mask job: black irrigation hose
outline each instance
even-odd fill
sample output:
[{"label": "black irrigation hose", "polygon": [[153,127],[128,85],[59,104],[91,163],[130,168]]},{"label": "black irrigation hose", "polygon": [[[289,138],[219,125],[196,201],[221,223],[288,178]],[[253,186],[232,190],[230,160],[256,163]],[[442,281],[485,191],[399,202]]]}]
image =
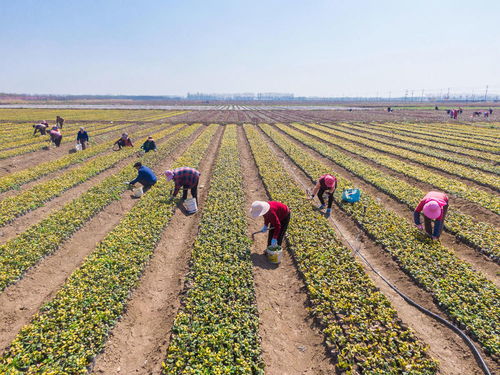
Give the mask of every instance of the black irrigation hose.
[{"label": "black irrigation hose", "polygon": [[374,268],[372,264],[368,261],[360,251],[355,249],[354,248],[332,219],[332,223],[355,254],[357,254],[370,268],[377,275],[392,289],[399,295],[409,304],[413,306],[425,314],[428,315],[449,328],[459,335],[462,338],[472,351],[475,358],[485,375],[492,375],[488,367],[477,349],[471,340],[463,331],[447,320],[418,304],[402,292]]},{"label": "black irrigation hose", "polygon": [[[425,314],[433,318],[446,326],[452,330],[462,338],[471,350],[475,358],[485,375],[492,375],[487,365],[478,350],[470,339],[463,331],[447,320],[420,305],[397,289],[397,287],[390,282],[373,267],[360,251],[355,249],[351,244],[349,240],[345,237],[340,229],[333,220],[331,217],[330,220],[342,237],[354,253],[358,255],[371,269],[376,274],[392,289],[399,295],[409,304],[413,306]],[[303,187],[307,194],[309,190],[300,179],[296,179]],[[285,168],[291,170],[290,166],[286,162],[284,156],[282,160]]]}]

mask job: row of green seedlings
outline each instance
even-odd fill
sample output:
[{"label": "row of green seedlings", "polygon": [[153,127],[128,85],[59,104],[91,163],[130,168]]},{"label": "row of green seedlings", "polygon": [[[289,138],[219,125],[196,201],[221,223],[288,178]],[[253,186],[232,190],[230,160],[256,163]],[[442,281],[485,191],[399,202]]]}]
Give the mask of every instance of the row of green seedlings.
[{"label": "row of green seedlings", "polygon": [[[8,149],[15,148],[32,144],[39,144],[43,143],[46,144],[50,136],[42,136],[38,134],[34,137],[33,134],[33,126],[28,126],[24,131],[26,132],[22,138],[15,139],[12,137],[7,138],[6,142],[2,142],[0,149],[2,151]],[[63,134],[70,138],[74,136],[73,140],[76,139],[76,134],[79,129],[82,125],[77,123],[75,124],[69,125],[63,128]],[[86,130],[92,132],[96,130],[101,130],[106,128],[113,127],[113,125],[107,124],[94,124],[85,126]],[[49,126],[48,131],[51,127]]]},{"label": "row of green seedlings", "polygon": [[408,137],[403,137],[391,134],[385,133],[365,127],[363,128],[353,126],[343,123],[338,126],[327,124],[329,128],[340,130],[348,134],[357,135],[368,138],[379,142],[385,144],[396,146],[400,148],[412,151],[454,163],[459,164],[495,174],[499,174],[500,168],[491,163],[478,161],[469,157],[461,156],[451,151],[447,152],[435,150],[433,146],[427,147],[421,144],[416,144],[415,139]]},{"label": "row of green seedlings", "polygon": [[[85,149],[79,152],[62,156],[59,159],[47,161],[22,170],[17,172],[13,172],[7,175],[0,177],[0,193],[14,189],[17,189],[24,184],[38,179],[53,172],[61,170],[82,162],[110,149],[116,140],[111,140]],[[136,138],[148,135],[166,126],[162,125],[158,125],[146,129],[142,128],[138,131],[130,134],[131,137]]]},{"label": "row of green seedlings", "polygon": [[59,109],[55,110],[41,109],[37,110],[33,109],[0,109],[0,120],[17,121],[38,121],[42,119],[55,119],[57,115],[63,117],[67,122],[74,121],[140,121],[144,118],[154,114],[167,113],[175,113],[178,111],[153,110],[149,109],[145,110],[130,109],[126,110],[122,109],[107,109],[103,110],[97,109]]},{"label": "row of green seedlings", "polygon": [[[42,142],[31,145],[24,146],[12,149],[6,150],[0,152],[0,160],[9,158],[15,156],[22,155],[28,153],[37,151],[47,147],[49,137],[47,137],[44,142]],[[110,127],[100,127],[91,134],[94,138],[101,135],[105,136],[109,136],[108,132],[109,133],[120,130],[124,129],[131,125],[127,124],[120,124]],[[72,134],[71,136],[66,136],[65,137],[63,133],[63,138],[61,144],[76,142],[76,134]]]},{"label": "row of green seedlings", "polygon": [[426,346],[417,339],[414,333],[403,325],[387,298],[380,292],[351,254],[350,250],[341,243],[325,217],[313,209],[310,202],[253,126],[245,125],[245,130],[262,180],[271,198],[286,204],[291,208],[292,217],[287,234],[287,242],[305,282],[309,298],[312,304],[312,312],[321,324],[326,338],[325,342],[334,356],[336,368],[341,372],[347,374],[411,374],[434,374],[437,370],[437,363],[428,356]]},{"label": "row of green seedlings", "polygon": [[[0,201],[0,227],[5,225],[12,221],[16,218],[30,211],[42,206],[47,202],[59,196],[67,190],[80,184],[114,166],[123,160],[137,153],[136,148],[126,147],[119,152],[107,153],[94,158],[83,163],[75,168],[63,172],[59,176],[44,182],[39,183],[13,196],[7,197]],[[153,134],[158,140],[173,133],[185,125],[176,125]]]},{"label": "row of green seedlings", "polygon": [[353,134],[344,130],[337,130],[331,125],[325,126],[310,124],[311,127],[325,134],[333,135],[338,138],[343,139],[373,150],[403,158],[421,165],[435,169],[470,180],[478,184],[493,188],[498,190],[500,187],[500,180],[497,175],[477,170],[473,168],[462,166],[433,157],[427,156],[417,152],[407,151],[397,146],[387,145],[378,141],[370,140],[373,138]]},{"label": "row of green seedlings", "polygon": [[[293,129],[278,125],[280,129],[293,138],[311,148],[323,156],[389,195],[413,210],[425,194],[425,192],[409,183],[384,173],[376,168],[355,159],[310,136]],[[451,206],[448,211],[444,229],[453,234],[461,241],[483,253],[497,262],[500,260],[500,246],[499,242],[500,232],[495,226],[488,223],[478,221],[469,215],[463,213]],[[275,137],[269,126],[261,126],[268,135]]]},{"label": "row of green seedlings", "polygon": [[[459,326],[467,331],[496,359],[500,353],[500,337],[497,330],[500,322],[500,291],[494,284],[466,263],[457,258],[453,252],[439,243],[426,237],[403,217],[387,209],[364,191],[361,199],[356,205],[343,202],[341,196],[344,189],[354,187],[351,181],[340,178],[334,197],[340,208],[352,217],[355,221],[373,240],[391,254],[403,271],[410,275],[417,284],[432,294],[436,302]],[[325,173],[331,173],[330,167],[311,155],[289,139],[273,133],[272,138],[276,143],[311,180]]]},{"label": "row of green seedlings", "polygon": [[[123,218],[120,222],[98,245],[94,251],[72,275],[52,300],[44,305],[30,323],[21,330],[0,359],[0,373],[17,374],[25,373],[38,374],[86,374],[95,356],[102,351],[110,332],[124,311],[131,292],[137,285],[152,255],[164,229],[174,214],[177,200],[167,198],[172,183],[162,178]],[[208,149],[218,126],[214,125],[207,128],[199,137],[177,160],[174,166],[189,165],[197,167]]]},{"label": "row of green seedlings", "polygon": [[[498,147],[489,145],[482,145],[471,142],[469,138],[461,138],[451,136],[447,137],[439,137],[439,142],[455,146],[462,147],[479,151],[486,152],[498,152]],[[436,137],[431,129],[424,131],[419,130],[413,125],[410,127],[406,127],[400,124],[390,124],[385,123],[376,125],[380,127],[389,129],[398,133],[408,135],[417,138],[430,140],[434,140]]]},{"label": "row of green seedlings", "polygon": [[187,111],[175,111],[177,112],[172,112],[170,113],[166,112],[154,115],[141,118],[141,121],[156,121],[171,117],[180,115],[189,112]]},{"label": "row of green seedlings", "polygon": [[[0,246],[0,290],[4,290],[8,286],[23,276],[25,272],[43,257],[56,251],[63,242],[70,237],[94,216],[114,201],[119,200],[126,189],[124,182],[132,180],[136,172],[133,166],[135,161],[130,163],[115,174],[111,175],[59,209],[55,211],[40,222],[30,227],[19,235]],[[148,153],[140,159],[145,165],[154,166],[158,164],[165,158],[173,154],[176,148],[188,139],[195,132],[199,129],[200,125],[192,125],[182,130],[159,146],[157,153]]]},{"label": "row of green seedlings", "polygon": [[332,146],[360,156],[375,163],[422,182],[430,184],[446,192],[462,198],[479,205],[497,214],[500,214],[500,198],[494,194],[470,186],[459,180],[452,179],[433,172],[423,167],[407,163],[394,157],[389,156],[383,153],[369,150],[358,144],[341,139],[316,130],[310,127],[291,123],[291,127],[298,129],[307,134],[318,138]]},{"label": "row of green seedlings", "polygon": [[227,125],[210,182],[210,190],[203,206],[203,215],[193,249],[190,269],[186,281],[187,289],[182,301],[182,307],[175,319],[170,343],[165,360],[162,366],[164,374],[264,374],[258,330],[259,323],[255,297],[250,250],[251,243],[246,232],[247,228],[244,191],[239,156],[236,125]]},{"label": "row of green seedlings", "polygon": [[401,141],[422,145],[432,149],[436,149],[448,153],[452,153],[485,160],[490,164],[494,164],[498,160],[498,156],[494,154],[469,149],[459,146],[453,146],[440,142],[438,138],[431,140],[421,139],[414,137],[409,134],[379,127],[375,124],[357,123],[342,123],[343,126],[346,126],[352,129],[397,139]]}]

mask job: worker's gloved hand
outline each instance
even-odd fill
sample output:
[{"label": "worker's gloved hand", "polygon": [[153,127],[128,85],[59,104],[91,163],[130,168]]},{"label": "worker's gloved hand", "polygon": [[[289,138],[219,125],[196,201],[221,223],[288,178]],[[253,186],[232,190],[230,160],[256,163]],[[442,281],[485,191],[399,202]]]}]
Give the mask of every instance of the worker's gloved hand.
[{"label": "worker's gloved hand", "polygon": [[420,230],[423,230],[423,226],[424,225],[420,224],[418,226],[417,224],[417,228]]},{"label": "worker's gloved hand", "polygon": [[261,229],[260,231],[263,233],[267,232],[268,228],[267,225],[264,225]]},{"label": "worker's gloved hand", "polygon": [[277,239],[273,238],[271,241],[271,246],[277,246]]}]

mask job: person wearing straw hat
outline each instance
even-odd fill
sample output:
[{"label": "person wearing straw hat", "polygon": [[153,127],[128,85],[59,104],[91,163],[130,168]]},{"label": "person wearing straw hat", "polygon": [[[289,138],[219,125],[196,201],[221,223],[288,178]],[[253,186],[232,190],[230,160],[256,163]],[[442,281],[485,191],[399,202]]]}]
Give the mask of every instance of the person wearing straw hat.
[{"label": "person wearing straw hat", "polygon": [[122,147],[127,147],[125,146],[133,147],[133,144],[127,133],[123,133],[120,139],[117,140],[114,144],[114,145],[118,145],[119,149],[120,151]]},{"label": "person wearing straw hat", "polygon": [[143,185],[143,193],[147,192],[150,188],[156,184],[157,178],[153,171],[149,167],[143,166],[141,162],[137,162],[133,165],[138,171],[137,177],[133,180],[129,182],[130,187],[131,186],[138,182]]},{"label": "person wearing straw hat", "polygon": [[88,134],[85,130],[84,127],[80,127],[80,128],[77,134],[77,144],[78,142],[81,146],[83,151],[84,149],[85,151],[87,143],[89,142],[89,138]]},{"label": "person wearing straw hat", "polygon": [[328,198],[328,207],[326,211],[326,216],[330,216],[332,208],[333,200],[334,200],[333,195],[336,189],[337,185],[337,181],[336,177],[330,174],[323,174],[319,179],[312,191],[310,195],[310,199],[313,199],[316,193],[321,203],[318,207],[319,211],[325,208],[325,203],[323,195],[326,191]]},{"label": "person wearing straw hat", "polygon": [[290,210],[288,206],[280,202],[274,201],[253,201],[250,211],[250,216],[254,219],[260,216],[264,216],[264,225],[261,229],[262,234],[269,231],[267,246],[281,246],[283,238],[288,227],[290,219]]},{"label": "person wearing straw hat", "polygon": [[199,179],[201,173],[194,168],[186,167],[182,167],[171,170],[168,170],[164,172],[168,182],[174,180],[175,186],[172,196],[175,197],[178,193],[181,188],[183,188],[183,194],[182,199],[185,200],[187,199],[188,189],[190,189],[192,197],[197,200],[197,191]]},{"label": "person wearing straw hat", "polygon": [[[420,213],[423,213],[424,217],[425,231],[434,240],[438,240],[443,229],[444,221],[448,208],[448,197],[445,193],[433,191],[427,193],[414,210],[414,222],[418,229],[423,230],[423,227],[420,221]],[[434,228],[432,228],[432,220],[434,220]]]}]

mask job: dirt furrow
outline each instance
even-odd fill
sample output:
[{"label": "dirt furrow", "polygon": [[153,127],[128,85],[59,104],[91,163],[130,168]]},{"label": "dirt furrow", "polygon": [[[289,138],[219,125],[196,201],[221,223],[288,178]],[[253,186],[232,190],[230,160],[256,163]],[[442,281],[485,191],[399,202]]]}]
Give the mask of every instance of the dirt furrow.
[{"label": "dirt furrow", "polygon": [[[458,374],[479,375],[483,374],[466,344],[452,331],[410,305],[405,301],[386,284],[361,261],[356,257],[375,284],[388,299],[396,310],[400,319],[408,326],[415,331],[417,336],[428,345],[430,355],[438,360],[440,364],[440,375],[454,375]],[[438,307],[434,303],[431,294],[416,286],[413,282],[399,267],[389,254],[367,237],[363,231],[344,213],[334,205],[330,222],[344,244],[349,247],[351,243],[356,251],[360,251],[380,273],[400,290],[420,305],[442,316]],[[267,138],[269,143],[291,174],[304,189],[311,186],[309,178],[277,147]],[[495,363],[479,348],[491,369],[496,367]]]},{"label": "dirt furrow", "polygon": [[[413,223],[413,218],[412,211],[404,204],[400,203],[375,187],[321,155],[307,146],[293,139],[277,128],[276,129],[289,138],[291,142],[299,145],[304,151],[309,153],[331,167],[333,172],[342,177],[354,182],[357,187],[374,197],[386,207],[399,214],[403,214],[408,223]],[[447,248],[452,249],[457,257],[468,263],[476,270],[480,272],[491,281],[500,287],[500,279],[498,275],[498,265],[489,258],[478,251],[468,246],[459,240],[453,235],[443,231],[440,240]],[[451,204],[456,207],[455,198],[451,198]],[[476,218],[480,219],[477,215]]]},{"label": "dirt furrow", "polygon": [[[99,241],[103,239],[109,231],[116,226],[123,217],[138,201],[131,197],[130,191],[126,191],[122,196],[121,200],[112,203],[90,220],[55,252],[41,260],[38,264],[26,272],[23,278],[16,283],[6,288],[0,295],[0,351],[4,350],[16,336],[21,327],[29,323],[32,317],[39,309],[42,304],[51,299],[71,274],[95,248]],[[167,158],[158,166],[153,169],[158,175],[168,167],[178,155],[178,153]],[[194,140],[201,131],[198,130],[185,142],[178,148],[179,152],[185,150]]]},{"label": "dirt furrow", "polygon": [[160,374],[162,361],[165,355],[169,343],[170,331],[175,317],[180,306],[181,294],[191,254],[191,248],[196,236],[203,209],[203,204],[207,196],[211,173],[222,136],[223,128],[221,125],[199,169],[202,173],[200,179],[199,200],[200,212],[194,215],[186,216],[183,210],[179,207],[165,230],[152,258],[143,275],[138,288],[134,291],[128,304],[126,312],[111,333],[102,354],[96,358],[92,373],[99,374]]},{"label": "dirt furrow", "polygon": [[[251,256],[254,267],[254,275],[256,295],[260,324],[260,335],[262,339],[263,357],[265,364],[266,375],[332,374],[336,371],[323,343],[323,336],[315,325],[307,310],[308,302],[304,284],[296,269],[292,258],[287,251],[284,251],[282,263],[278,266],[269,263],[263,252],[267,246],[267,234],[257,234],[251,250]],[[240,155],[244,177],[247,208],[255,200],[268,200],[267,193],[261,181],[242,128],[239,132]],[[257,221],[249,219],[249,233],[255,232],[261,228],[263,223],[260,217]]]}]

